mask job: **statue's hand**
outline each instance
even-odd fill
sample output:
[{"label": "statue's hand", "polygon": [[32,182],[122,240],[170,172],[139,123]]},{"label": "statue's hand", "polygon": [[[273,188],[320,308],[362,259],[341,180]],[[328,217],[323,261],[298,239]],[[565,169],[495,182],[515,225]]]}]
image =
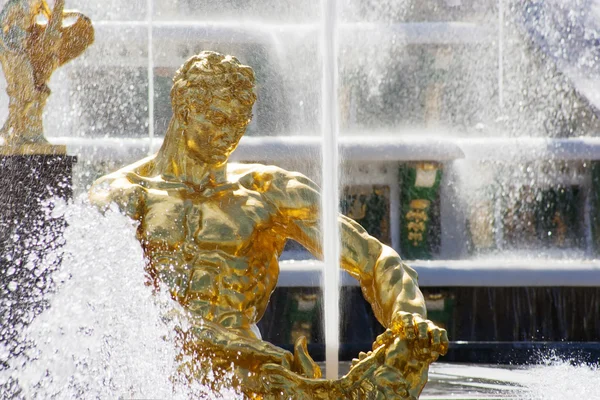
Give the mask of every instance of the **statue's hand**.
[{"label": "statue's hand", "polygon": [[449,343],[446,330],[442,328],[437,327],[432,321],[424,319],[418,314],[413,314],[405,312],[399,312],[393,317],[391,325],[386,331],[376,339],[374,346],[380,345],[389,342],[392,337],[398,337],[407,341],[408,347],[412,350],[412,354],[415,359],[427,363],[431,363],[437,360],[439,356],[447,353]]},{"label": "statue's hand", "polygon": [[448,347],[448,341],[446,331],[434,325],[431,321],[423,319],[420,315],[401,312],[394,319],[389,329],[377,338],[373,345],[373,351],[359,354],[359,359],[354,359],[350,372],[344,378],[348,393],[360,393],[358,398],[388,399],[417,399],[427,381],[429,365],[436,360],[440,354],[446,354]]},{"label": "statue's hand", "polygon": [[361,353],[360,360],[355,360],[349,373],[337,380],[327,380],[310,378],[299,374],[277,364],[263,364],[260,371],[262,385],[265,392],[271,395],[264,398],[321,399],[326,399],[330,398],[356,400],[412,400],[417,397],[412,395],[410,382],[406,380],[401,369],[406,369],[406,365],[410,357],[410,352],[404,341],[399,339],[385,346],[381,346],[375,350],[368,353]]},{"label": "statue's hand", "polygon": [[406,345],[406,341],[398,339],[385,342],[387,343],[378,345],[374,344],[374,350],[367,353],[361,352],[358,359],[354,359],[349,373],[340,379],[340,385],[347,398],[357,399],[388,400],[400,400],[411,399],[411,384],[406,375],[407,364],[411,357],[410,351]]}]

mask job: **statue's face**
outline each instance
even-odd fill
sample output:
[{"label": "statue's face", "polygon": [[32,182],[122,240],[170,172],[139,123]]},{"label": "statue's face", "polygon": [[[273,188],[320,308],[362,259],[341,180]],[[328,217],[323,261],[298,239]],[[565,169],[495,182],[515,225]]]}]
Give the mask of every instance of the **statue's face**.
[{"label": "statue's face", "polygon": [[214,99],[212,104],[208,111],[198,112],[192,109],[187,111],[185,118],[185,124],[184,139],[186,148],[190,156],[203,163],[216,166],[224,164],[235,149],[244,133],[251,116],[251,108],[241,104],[236,100],[226,102],[219,99]]}]

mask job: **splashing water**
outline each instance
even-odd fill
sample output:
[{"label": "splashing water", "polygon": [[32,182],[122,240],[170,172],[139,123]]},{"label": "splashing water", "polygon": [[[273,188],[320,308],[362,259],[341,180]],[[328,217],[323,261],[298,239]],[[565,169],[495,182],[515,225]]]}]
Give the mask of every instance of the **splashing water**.
[{"label": "splashing water", "polygon": [[600,392],[598,388],[600,384],[599,364],[589,365],[573,359],[561,359],[554,354],[540,354],[540,360],[536,365],[517,366],[443,363],[435,363],[430,367],[429,381],[422,395],[422,399],[508,399],[531,400],[556,400],[571,399],[600,400]]},{"label": "splashing water", "polygon": [[48,300],[49,307],[27,325],[19,334],[20,340],[19,356],[10,357],[8,349],[0,349],[0,359],[8,364],[8,369],[0,373],[0,387],[10,385],[18,397],[37,399],[59,398],[63,399],[138,398],[241,398],[234,390],[226,388],[213,394],[208,387],[175,381],[178,350],[175,344],[175,320],[164,317],[167,312],[178,307],[165,290],[155,293],[145,282],[144,262],[142,250],[135,237],[135,228],[129,219],[112,209],[103,215],[80,199],[72,205],[54,201],[52,216],[64,215],[68,225],[64,233],[65,243],[59,254],[51,254],[45,259],[63,258],[62,264],[52,276],[56,286]]},{"label": "splashing water", "polygon": [[581,363],[576,363],[566,360],[562,360],[552,355],[541,362],[538,366],[529,367],[527,373],[528,377],[525,385],[524,393],[517,398],[524,400],[562,400],[567,398],[572,399],[600,400],[600,369],[598,364],[594,365],[589,365]]}]

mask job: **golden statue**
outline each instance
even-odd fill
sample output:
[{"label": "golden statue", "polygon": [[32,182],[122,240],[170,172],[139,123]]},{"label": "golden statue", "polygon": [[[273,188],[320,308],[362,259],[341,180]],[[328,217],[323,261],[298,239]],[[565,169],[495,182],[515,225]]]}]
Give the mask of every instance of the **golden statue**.
[{"label": "golden statue", "polygon": [[[56,152],[60,146],[51,146],[44,137],[42,117],[44,107],[50,92],[47,84],[53,72],[59,67],[80,55],[94,40],[94,30],[90,20],[82,14],[72,11],[64,11],[64,0],[56,0],[51,11],[45,0],[10,0],[0,14],[0,60],[7,83],[7,91],[9,98],[9,115],[0,133],[12,153],[33,152]],[[58,152],[64,153],[64,146]]]},{"label": "golden statue", "polygon": [[183,353],[181,371],[188,379],[198,379],[216,388],[219,380],[205,381],[208,368],[217,379],[225,370],[233,371],[233,383],[250,399],[406,399],[417,398],[426,382],[429,364],[447,351],[448,341],[445,331],[427,320],[423,296],[418,288],[416,272],[402,263],[397,253],[366,233],[360,225],[340,214],[339,218],[342,241],[342,267],[358,280],[379,321],[389,329],[374,342],[373,351],[359,355],[348,374],[337,380],[323,380],[318,366],[310,358],[303,336],[296,341],[293,354],[262,340],[256,324],[263,314],[279,275],[278,258],[287,239],[295,239],[317,256],[321,256],[319,213],[319,188],[305,176],[273,166],[228,163],[228,158],[236,147],[252,117],[251,111],[255,100],[253,70],[233,57],[211,52],[203,52],[190,58],[176,73],[171,94],[173,116],[161,148],[157,154],[99,179],[90,190],[90,200],[103,210],[113,202],[126,214],[138,222],[137,234],[147,258],[150,279],[167,285],[172,295],[185,309],[192,328],[181,334]]}]

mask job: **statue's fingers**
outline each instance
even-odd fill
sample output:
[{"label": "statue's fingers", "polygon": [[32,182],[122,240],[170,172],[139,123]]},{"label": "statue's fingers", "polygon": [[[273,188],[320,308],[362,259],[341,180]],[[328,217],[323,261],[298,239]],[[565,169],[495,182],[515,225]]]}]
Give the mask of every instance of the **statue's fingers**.
[{"label": "statue's fingers", "polygon": [[416,328],[415,330],[417,334],[418,345],[421,350],[422,354],[429,354],[430,352],[429,322],[419,318],[416,324]]},{"label": "statue's fingers", "polygon": [[414,321],[414,316],[411,314],[406,313],[408,314],[403,314],[401,318],[402,320],[402,328],[403,326],[402,332],[405,339],[412,340],[416,338],[415,328]]},{"label": "statue's fingers", "polygon": [[418,314],[414,314],[413,317],[414,330],[416,338],[422,345],[427,338],[427,345],[429,337],[427,332],[429,328],[429,321],[424,319]]},{"label": "statue's fingers", "polygon": [[386,331],[378,336],[377,337],[373,345],[373,350],[380,346],[390,342],[393,339],[394,335],[393,331],[390,329],[386,329]]},{"label": "statue's fingers", "polygon": [[390,329],[386,329],[385,332],[378,336],[380,337],[382,341],[389,341],[394,335],[393,331]]},{"label": "statue's fingers", "polygon": [[441,333],[442,329],[435,327],[433,329],[429,329],[430,345],[431,352],[431,356],[434,360],[438,358],[441,344]]},{"label": "statue's fingers", "polygon": [[406,322],[404,318],[408,318],[408,316],[412,316],[412,314],[407,312],[401,311],[400,311],[393,314],[390,325],[388,328],[394,330],[392,331],[398,332]]},{"label": "statue's fingers", "polygon": [[449,340],[447,334],[447,332],[444,328],[440,333],[440,344],[438,352],[442,355],[444,355],[447,353],[449,346]]}]

